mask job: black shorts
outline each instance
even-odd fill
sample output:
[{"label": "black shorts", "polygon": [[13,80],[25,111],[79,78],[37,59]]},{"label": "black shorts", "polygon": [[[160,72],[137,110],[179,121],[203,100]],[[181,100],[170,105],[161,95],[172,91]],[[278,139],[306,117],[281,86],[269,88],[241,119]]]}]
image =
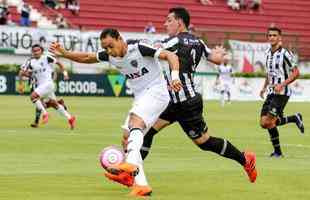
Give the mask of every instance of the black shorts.
[{"label": "black shorts", "polygon": [[268,113],[274,116],[278,116],[282,117],[283,115],[283,111],[289,99],[289,96],[283,95],[269,94],[271,95],[268,95],[262,107],[261,112],[261,116],[267,115],[267,113]]},{"label": "black shorts", "polygon": [[166,109],[160,116],[159,118],[170,122],[171,123],[173,123],[177,121],[180,125],[185,133],[192,139],[196,139],[202,136],[205,131],[207,131],[207,126],[203,118],[203,102],[202,98],[200,94],[197,94],[196,96],[190,99],[180,103],[170,103]]}]

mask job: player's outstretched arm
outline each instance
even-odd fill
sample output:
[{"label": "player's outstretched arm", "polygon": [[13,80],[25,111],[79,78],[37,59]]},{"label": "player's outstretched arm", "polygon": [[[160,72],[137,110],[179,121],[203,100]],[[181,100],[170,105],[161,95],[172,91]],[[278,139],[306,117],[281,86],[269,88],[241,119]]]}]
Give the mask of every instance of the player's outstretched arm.
[{"label": "player's outstretched arm", "polygon": [[182,84],[179,77],[179,60],[177,55],[173,53],[166,50],[162,50],[159,55],[159,59],[168,61],[171,71],[171,80],[172,78],[171,86],[174,91],[178,91],[181,90],[182,86]]},{"label": "player's outstretched arm", "polygon": [[226,49],[221,46],[215,46],[217,47],[213,48],[208,56],[207,60],[215,64],[219,65],[224,62],[224,57],[226,54]]},{"label": "player's outstretched arm", "polygon": [[94,63],[98,63],[99,61],[97,60],[96,53],[75,52],[73,52],[65,50],[63,46],[62,46],[58,43],[55,42],[51,44],[49,48],[49,51],[53,53],[57,56],[66,58],[73,61],[81,63],[90,63],[88,64]]}]

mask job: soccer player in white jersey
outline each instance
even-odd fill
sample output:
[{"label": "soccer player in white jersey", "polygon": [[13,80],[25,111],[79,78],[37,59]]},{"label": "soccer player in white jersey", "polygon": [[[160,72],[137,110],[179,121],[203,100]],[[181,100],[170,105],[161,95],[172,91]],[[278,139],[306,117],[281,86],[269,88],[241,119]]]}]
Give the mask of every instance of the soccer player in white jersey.
[{"label": "soccer player in white jersey", "polygon": [[228,63],[229,61],[228,57],[225,56],[223,61],[224,61],[218,68],[219,75],[218,77],[220,84],[220,102],[223,107],[225,104],[225,95],[227,96],[227,100],[229,104],[231,101],[231,84],[233,83],[232,72],[232,68],[230,64]]},{"label": "soccer player in white jersey", "polygon": [[19,74],[20,77],[25,76],[30,76],[36,82],[36,86],[31,94],[31,101],[35,104],[36,108],[42,111],[42,120],[45,125],[48,121],[49,115],[44,106],[41,99],[46,97],[49,101],[58,112],[62,115],[67,118],[69,124],[71,129],[73,129],[75,125],[75,117],[71,115],[66,111],[62,105],[57,102],[56,97],[54,92],[55,88],[52,76],[53,68],[53,64],[58,64],[62,69],[64,76],[68,76],[67,72],[64,70],[63,65],[59,64],[59,63],[53,55],[49,54],[45,55],[43,47],[37,44],[32,46],[32,57],[25,62],[21,67]]},{"label": "soccer player in white jersey", "polygon": [[[86,63],[109,62],[119,70],[128,80],[134,93],[134,102],[130,111],[129,126],[130,134],[128,140],[126,160],[124,163],[107,169],[109,173],[106,175],[113,180],[125,184],[126,176],[135,176],[135,182],[130,195],[135,196],[147,196],[151,194],[152,190],[146,179],[143,168],[143,162],[140,153],[140,149],[142,146],[144,134],[155,122],[159,116],[167,107],[170,100],[166,82],[161,71],[157,58],[168,61],[172,72],[172,81],[169,86],[172,90],[179,91],[182,85],[179,79],[179,64],[178,57],[174,54],[168,51],[154,48],[146,44],[140,42],[129,44],[124,41],[116,29],[104,29],[100,35],[101,45],[104,50],[94,53],[71,52],[67,51],[57,43],[51,45],[50,50],[57,55],[81,63]],[[134,183],[128,183],[129,187]]]}]

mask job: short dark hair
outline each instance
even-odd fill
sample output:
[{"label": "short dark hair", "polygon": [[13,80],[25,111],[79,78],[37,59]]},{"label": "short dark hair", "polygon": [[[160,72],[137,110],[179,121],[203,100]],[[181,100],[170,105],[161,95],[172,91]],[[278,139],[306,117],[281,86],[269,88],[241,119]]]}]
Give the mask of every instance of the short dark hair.
[{"label": "short dark hair", "polygon": [[118,30],[111,28],[107,28],[103,30],[100,35],[100,40],[101,40],[107,37],[108,36],[112,37],[113,38],[118,39],[120,36],[120,32],[119,34]]},{"label": "short dark hair", "polygon": [[40,48],[43,53],[44,49],[40,44],[34,44],[33,46],[32,44],[31,50],[33,50],[35,48]]},{"label": "short dark hair", "polygon": [[276,31],[280,34],[278,35],[282,35],[282,33],[281,29],[275,26],[271,26],[273,27],[269,27],[267,33],[270,31]]},{"label": "short dark hair", "polygon": [[181,19],[184,23],[187,29],[189,27],[190,23],[190,15],[188,11],[188,10],[183,7],[175,7],[170,9],[169,8],[169,13],[174,13],[176,18],[177,19]]}]

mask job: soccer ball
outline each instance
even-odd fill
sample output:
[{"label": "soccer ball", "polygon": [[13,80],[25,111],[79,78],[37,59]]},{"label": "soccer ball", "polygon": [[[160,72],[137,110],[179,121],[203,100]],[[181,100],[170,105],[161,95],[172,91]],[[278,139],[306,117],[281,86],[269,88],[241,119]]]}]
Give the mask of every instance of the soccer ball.
[{"label": "soccer ball", "polygon": [[113,145],[112,145],[103,149],[100,154],[99,158],[101,165],[104,169],[106,169],[111,166],[120,164],[120,163],[124,162],[125,158],[125,153],[117,147]]}]

